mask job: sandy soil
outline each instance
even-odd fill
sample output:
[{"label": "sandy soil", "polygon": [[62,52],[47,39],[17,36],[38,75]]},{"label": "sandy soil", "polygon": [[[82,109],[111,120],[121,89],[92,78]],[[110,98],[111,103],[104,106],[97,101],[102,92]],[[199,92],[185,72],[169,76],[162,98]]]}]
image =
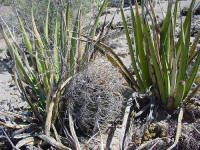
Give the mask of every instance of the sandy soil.
[{"label": "sandy soil", "polygon": [[[0,111],[10,111],[14,112],[15,111],[19,111],[19,109],[23,107],[24,103],[21,99],[20,95],[13,81],[11,76],[8,72],[5,65],[8,65],[9,67],[10,62],[9,58],[7,56],[7,47],[5,42],[0,33]],[[12,10],[11,7],[7,6],[0,6],[0,17],[2,17],[3,18],[5,22],[9,23],[9,26],[13,27],[16,26],[16,19]],[[6,119],[4,117],[0,115],[0,119]],[[0,23],[2,23],[2,21],[0,18]]]},{"label": "sandy soil", "polygon": [[9,60],[6,55],[6,50],[7,48],[5,43],[3,39],[0,39],[0,74],[0,110],[3,111],[14,111],[14,110],[19,108],[23,106],[19,106],[21,103],[21,99],[18,91],[12,80],[12,78],[10,74],[7,71],[4,65],[4,64],[8,65],[7,64]]}]

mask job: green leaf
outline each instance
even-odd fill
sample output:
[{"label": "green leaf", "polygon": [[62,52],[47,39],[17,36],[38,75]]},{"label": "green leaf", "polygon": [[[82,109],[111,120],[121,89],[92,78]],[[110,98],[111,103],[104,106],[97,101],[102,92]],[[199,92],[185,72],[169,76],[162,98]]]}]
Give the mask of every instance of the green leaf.
[{"label": "green leaf", "polygon": [[132,28],[133,36],[134,44],[136,52],[136,58],[139,54],[139,49],[138,42],[139,44],[138,40],[137,36],[138,38],[137,31],[137,27],[135,15],[133,10],[132,6],[130,6],[131,14]]},{"label": "green leaf", "polygon": [[[186,32],[188,24],[190,23],[191,17],[192,12],[194,4],[195,4],[196,0],[192,0],[192,1],[188,10],[185,20],[183,24],[183,26],[184,36],[186,33],[184,32]],[[178,53],[180,47],[182,42],[181,43],[182,37],[181,38],[182,34],[181,34],[179,39],[176,45],[176,53]]]},{"label": "green leaf", "polygon": [[169,97],[170,93],[170,87],[169,70],[168,72],[170,62],[169,61],[169,57],[171,52],[170,41],[170,28],[169,30],[170,25],[171,17],[172,1],[171,0],[168,4],[167,14],[163,22],[163,24],[160,30],[160,55],[163,74],[164,80],[165,91],[167,98]]},{"label": "green leaf", "polygon": [[176,0],[174,9],[173,20],[173,29],[175,32],[176,28],[176,23],[177,19],[178,7],[178,0]]},{"label": "green leaf", "polygon": [[150,56],[152,60],[153,65],[155,72],[158,85],[160,95],[161,99],[164,104],[167,104],[167,99],[165,90],[164,86],[164,82],[161,71],[158,61],[156,58],[155,51],[154,52],[155,48],[154,47],[152,38],[150,33],[150,29],[148,25],[145,25],[144,29],[145,37],[146,38],[147,38],[148,45],[150,53]]},{"label": "green leaf", "polygon": [[[35,42],[37,47],[36,50],[37,50],[36,54],[37,52],[36,56],[37,54],[36,58],[37,60],[39,57],[39,60],[43,70],[43,73],[46,73],[47,72],[46,68],[48,68],[48,64],[46,59],[44,50],[45,47],[43,43],[40,35],[38,31],[36,26],[34,17],[33,13],[33,9],[32,8],[31,13],[32,25],[35,38],[36,36],[36,40]],[[37,55],[38,57],[37,59]]]},{"label": "green leaf", "polygon": [[125,18],[123,9],[124,8],[120,7],[121,14],[123,22],[124,28],[126,33],[126,37],[128,44],[129,48],[129,52],[131,57],[132,66],[136,75],[137,81],[139,86],[141,90],[145,90],[145,88],[140,76],[137,66],[136,61],[134,55],[134,53],[131,41],[129,34],[127,23]]},{"label": "green leaf", "polygon": [[60,22],[60,34],[59,43],[58,44],[60,45],[63,56],[65,57],[65,47],[64,44],[65,46],[65,41],[64,34],[65,34],[64,30],[63,17],[61,13]]},{"label": "green leaf", "polygon": [[169,1],[168,5],[167,14],[163,22],[162,26],[160,30],[161,38],[162,36],[161,43],[164,39],[165,41],[165,37],[167,36],[167,33],[170,21],[171,17],[172,2],[173,1]]},{"label": "green leaf", "polygon": [[182,81],[178,83],[175,91],[175,97],[174,108],[177,108],[182,101],[183,99],[185,88],[185,83],[186,82]]},{"label": "green leaf", "polygon": [[104,1],[101,7],[95,20],[94,24],[91,29],[89,35],[90,38],[93,38],[95,34],[97,26],[98,26],[99,20],[103,12],[103,11],[107,5],[109,1],[108,0],[104,0]]},{"label": "green leaf", "polygon": [[71,42],[70,57],[70,69],[73,76],[75,69],[74,70],[75,66],[75,57],[77,49],[77,44],[78,38],[77,40],[78,36],[79,23],[80,13],[80,9],[79,9],[74,25],[73,30]]},{"label": "green leaf", "polygon": [[64,45],[63,54],[64,58],[66,58],[69,65],[69,63],[68,54],[67,54],[69,50],[68,51],[69,47],[68,49],[69,45],[69,41],[70,31],[69,33],[70,29],[70,5],[71,4],[67,3],[67,9],[66,7],[65,18],[66,16],[65,21],[65,27],[66,25],[64,32],[65,32],[64,36],[65,42],[64,40]]},{"label": "green leaf", "polygon": [[143,37],[144,35],[143,30],[143,26],[140,16],[138,6],[136,2],[136,26],[137,24],[136,28],[137,36],[136,38],[138,38],[138,47],[139,55],[138,60],[141,71],[142,79],[145,89],[149,88],[151,84],[151,82],[149,70],[148,62],[145,49],[144,41],[144,37]]},{"label": "green leaf", "polygon": [[23,24],[20,18],[19,17],[18,15],[17,19],[18,17],[18,21],[20,25],[20,27],[23,33],[24,39],[26,46],[27,49],[31,58],[31,59],[33,63],[33,57],[32,46],[28,36],[26,32]]},{"label": "green leaf", "polygon": [[182,31],[181,38],[182,36],[181,49],[181,53],[179,65],[180,66],[179,69],[178,73],[177,82],[178,82],[185,79],[187,66],[188,62],[189,44],[190,46],[190,36],[191,20],[187,27],[187,32],[186,30],[185,38],[184,36],[183,29]]},{"label": "green leaf", "polygon": [[188,91],[189,92],[191,88],[198,71],[200,62],[200,51],[198,51],[198,54],[194,65],[193,66],[193,67],[189,76],[189,78],[186,82],[185,90],[184,94],[184,98],[188,95]]},{"label": "green leaf", "polygon": [[[33,31],[35,36],[38,41],[40,48],[43,49],[44,48],[44,44],[43,43],[40,35],[38,31],[35,23],[35,19],[33,13],[33,8],[31,12],[32,16],[31,14],[32,22]],[[44,55],[44,54],[43,53],[43,55]]]},{"label": "green leaf", "polygon": [[19,55],[17,51],[13,46],[10,41],[2,26],[0,24],[0,29],[4,39],[9,49],[11,55],[15,63],[17,71],[18,71],[18,74],[19,72],[23,81],[24,78],[25,82],[29,83],[33,88],[35,86],[32,83],[32,81],[27,73],[24,68],[23,64]]},{"label": "green leaf", "polygon": [[66,32],[67,36],[69,36],[70,24],[70,5],[68,2],[66,10]]}]

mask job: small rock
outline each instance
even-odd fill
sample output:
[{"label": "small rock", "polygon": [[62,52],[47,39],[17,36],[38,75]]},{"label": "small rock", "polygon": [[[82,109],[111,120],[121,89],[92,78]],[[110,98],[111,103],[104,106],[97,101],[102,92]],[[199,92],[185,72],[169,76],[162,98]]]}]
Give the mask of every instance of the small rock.
[{"label": "small rock", "polygon": [[188,9],[189,8],[185,7],[181,10],[181,15],[184,16],[186,16],[188,11]]}]

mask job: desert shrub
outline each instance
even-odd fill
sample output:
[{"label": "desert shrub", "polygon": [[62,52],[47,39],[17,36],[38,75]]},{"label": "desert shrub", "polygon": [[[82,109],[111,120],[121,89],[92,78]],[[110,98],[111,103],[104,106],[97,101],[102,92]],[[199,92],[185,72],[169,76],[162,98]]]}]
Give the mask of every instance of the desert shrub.
[{"label": "desert shrub", "polygon": [[[63,92],[72,79],[75,74],[84,68],[87,64],[90,56],[89,52],[90,48],[93,43],[86,41],[85,45],[81,39],[82,35],[81,20],[81,9],[77,12],[75,20],[71,20],[70,10],[72,9],[71,4],[67,3],[66,9],[55,9],[51,10],[51,7],[54,3],[50,0],[47,6],[46,15],[42,30],[39,30],[37,26],[34,12],[34,8],[31,8],[31,31],[27,29],[19,16],[17,17],[23,37],[24,45],[20,46],[18,43],[16,38],[6,24],[5,24],[7,31],[6,33],[3,26],[1,23],[0,29],[9,50],[9,52],[14,62],[13,78],[22,95],[29,105],[31,110],[33,113],[35,118],[38,119],[39,123],[43,127],[45,135],[38,136],[42,139],[47,137],[51,139],[51,129],[57,130],[60,124],[56,124],[59,114],[64,109],[61,104],[70,105],[69,100],[67,99],[62,99]],[[99,18],[108,2],[105,0],[94,22],[94,24],[88,32],[89,38],[94,38]],[[70,128],[74,136],[73,123],[70,113],[69,116]],[[51,11],[56,11],[56,16],[50,20],[49,19]],[[65,149],[66,147],[60,143],[60,147],[54,143],[53,145],[58,148]],[[56,128],[53,128],[54,124]],[[76,140],[75,135],[74,138]]]},{"label": "desert shrub", "polygon": [[[102,53],[118,68],[132,88],[137,91],[144,91],[151,89],[154,96],[161,100],[163,104],[167,105],[168,109],[176,108],[185,100],[189,100],[195,93],[199,87],[197,74],[200,62],[200,52],[195,50],[200,37],[199,33],[190,47],[191,20],[192,12],[195,0],[192,0],[191,4],[184,22],[181,23],[181,32],[177,42],[175,42],[175,36],[178,5],[178,0],[175,2],[174,6],[172,1],[169,1],[168,6],[167,13],[161,25],[157,21],[156,15],[151,2],[146,3],[144,8],[144,3],[142,3],[141,10],[140,12],[139,7],[136,0],[135,3],[135,13],[132,7],[130,7],[131,13],[132,30],[128,30],[127,22],[125,18],[123,9],[121,6],[121,14],[129,48],[129,51],[132,63],[132,67],[134,71],[134,75],[132,75],[112,49],[99,42],[99,46],[103,49]],[[193,83],[197,84],[196,88],[190,92]],[[132,35],[133,41],[131,38]]]}]

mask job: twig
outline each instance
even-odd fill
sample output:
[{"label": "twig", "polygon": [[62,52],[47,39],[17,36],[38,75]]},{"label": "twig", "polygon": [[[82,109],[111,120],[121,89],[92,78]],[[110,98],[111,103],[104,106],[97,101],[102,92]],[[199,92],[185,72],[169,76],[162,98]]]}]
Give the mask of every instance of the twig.
[{"label": "twig", "polygon": [[57,141],[61,143],[61,141],[57,131],[54,125],[55,124],[52,124],[52,128],[54,132],[54,134],[56,138]]},{"label": "twig", "polygon": [[31,117],[27,117],[19,114],[13,113],[9,111],[3,112],[4,111],[0,111],[0,114],[7,117],[14,119],[17,118],[28,121],[30,122],[34,120],[35,119]]},{"label": "twig", "polygon": [[68,131],[60,117],[59,115],[58,118],[58,119],[60,123],[62,129],[67,139],[68,145],[69,143],[73,150],[74,148],[75,150],[75,144],[72,137]]},{"label": "twig", "polygon": [[171,139],[168,137],[165,137],[161,138],[157,138],[147,142],[144,144],[143,144],[136,149],[136,150],[140,150],[143,149],[150,144],[152,144],[154,142],[158,143],[157,142],[157,141],[165,139]]},{"label": "twig", "polygon": [[3,132],[3,134],[4,134],[6,138],[9,142],[14,150],[19,150],[19,149],[15,147],[15,146],[5,131],[2,127],[0,127]]},{"label": "twig", "polygon": [[52,122],[53,109],[55,104],[54,99],[56,97],[51,96],[53,95],[53,88],[54,82],[53,77],[54,77],[52,73],[50,76],[50,86],[46,100],[46,108],[47,114],[45,124],[45,134],[49,136],[50,135],[50,131]]},{"label": "twig", "polygon": [[101,143],[101,148],[99,149],[104,150],[103,143],[103,139],[101,131],[99,125],[98,121],[97,124],[99,130]]},{"label": "twig", "polygon": [[35,144],[39,143],[39,140],[34,137],[29,137],[25,138],[21,140],[16,144],[16,148],[20,148],[25,145],[32,143]]},{"label": "twig", "polygon": [[69,112],[69,125],[71,133],[75,143],[76,147],[77,150],[81,150],[81,147],[78,139],[74,128],[74,125],[72,117],[70,111]]},{"label": "twig", "polygon": [[[124,143],[127,130],[129,127],[129,121],[128,121],[130,116],[131,110],[132,105],[131,104],[127,104],[129,105],[126,107],[124,116],[123,120],[122,127],[119,137],[119,144],[120,150],[123,150],[124,148]],[[131,98],[128,103],[131,103],[130,102],[130,100],[132,100]]]},{"label": "twig", "polygon": [[150,106],[150,104],[149,104],[145,106],[141,109],[141,110],[134,115],[135,118],[143,114]]},{"label": "twig", "polygon": [[109,130],[108,128],[109,132],[108,130],[108,135],[106,143],[106,149],[110,149],[110,145],[112,141],[114,134],[116,130],[117,123],[114,122],[112,126],[110,128]]},{"label": "twig", "polygon": [[82,147],[82,150],[85,150],[90,142],[91,142],[92,139],[95,139],[93,138],[99,134],[99,132],[98,132],[92,136]]},{"label": "twig", "polygon": [[153,119],[153,113],[155,105],[155,98],[152,94],[151,99],[150,108],[150,112],[148,116],[147,121],[149,124]]},{"label": "twig", "polygon": [[70,148],[63,145],[62,143],[58,142],[53,138],[49,136],[45,135],[38,135],[39,138],[50,144],[56,148],[63,150],[72,150]]},{"label": "twig", "polygon": [[0,125],[2,125],[9,128],[18,129],[23,129],[28,127],[31,125],[19,125],[15,124],[5,123],[1,121],[0,120]]},{"label": "twig", "polygon": [[168,150],[172,150],[178,143],[181,133],[182,124],[183,112],[183,108],[181,108],[179,114],[178,118],[178,122],[176,134],[175,140],[174,144],[167,149]]},{"label": "twig", "polygon": [[193,128],[200,138],[200,131],[198,130],[194,127]]},{"label": "twig", "polygon": [[135,106],[136,104],[137,109],[140,109],[140,105],[137,99],[139,97],[137,92],[134,92],[132,95],[133,100],[135,101]]}]

